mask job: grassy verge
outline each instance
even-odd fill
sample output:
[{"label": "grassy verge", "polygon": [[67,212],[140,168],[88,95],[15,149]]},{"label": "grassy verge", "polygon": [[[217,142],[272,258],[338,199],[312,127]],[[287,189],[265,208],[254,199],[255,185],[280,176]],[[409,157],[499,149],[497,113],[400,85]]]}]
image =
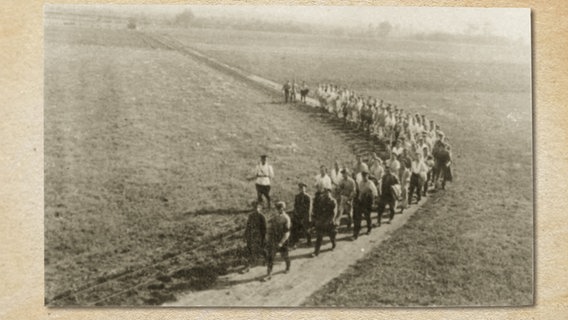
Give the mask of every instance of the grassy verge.
[{"label": "grassy verge", "polygon": [[46,31],[45,180],[45,270],[47,304],[60,305],[76,304],[129,305],[160,303],[175,291],[204,287],[199,270],[210,270],[212,278],[238,262],[238,250],[242,246],[241,233],[249,202],[255,198],[254,184],[246,181],[261,153],[268,153],[276,174],[273,190],[274,198],[291,202],[299,181],[311,183],[321,164],[331,165],[333,160],[352,161],[352,153],[344,136],[330,134],[330,128],[319,120],[319,115],[280,104],[277,100],[175,52],[150,48],[134,34],[126,31],[101,34],[104,30],[73,28]]},{"label": "grassy verge", "polygon": [[376,42],[288,35],[274,36],[259,34],[257,38],[244,35],[239,38],[218,34],[214,37],[204,36],[217,31],[177,34],[179,39],[223,61],[278,81],[294,78],[308,81],[310,85],[322,82],[329,82],[349,87],[396,104],[408,111],[422,113],[441,124],[453,147],[455,181],[444,194],[435,194],[427,205],[388,241],[342,276],[328,284],[306,302],[305,306],[329,306],[478,305],[527,305],[533,302],[533,219],[530,70],[530,50],[517,48],[490,46],[470,46],[422,42]]}]

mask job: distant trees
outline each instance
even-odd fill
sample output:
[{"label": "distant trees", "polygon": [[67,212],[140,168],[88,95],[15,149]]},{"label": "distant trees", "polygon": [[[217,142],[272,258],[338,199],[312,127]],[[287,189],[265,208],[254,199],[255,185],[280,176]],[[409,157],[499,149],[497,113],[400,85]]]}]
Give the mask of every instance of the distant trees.
[{"label": "distant trees", "polygon": [[393,28],[393,27],[390,22],[386,21],[383,21],[378,25],[376,35],[382,38],[383,38],[387,37],[391,32]]},{"label": "distant trees", "polygon": [[182,27],[187,28],[191,26],[195,19],[195,17],[193,13],[190,9],[185,9],[185,10],[174,17],[173,24],[179,27]]},{"label": "distant trees", "polygon": [[377,25],[371,24],[373,23],[368,24],[367,29],[365,36],[369,37],[386,38],[391,32],[393,28],[393,27],[391,23],[387,21],[382,21]]}]

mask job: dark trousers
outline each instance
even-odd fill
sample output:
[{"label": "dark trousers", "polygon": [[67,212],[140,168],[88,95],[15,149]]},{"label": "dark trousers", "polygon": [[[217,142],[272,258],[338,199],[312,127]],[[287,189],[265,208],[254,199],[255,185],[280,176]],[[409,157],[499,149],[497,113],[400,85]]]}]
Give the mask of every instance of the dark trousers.
[{"label": "dark trousers", "polygon": [[378,207],[378,223],[380,226],[380,222],[382,218],[382,215],[387,205],[389,206],[390,213],[389,220],[393,220],[395,213],[395,203],[396,203],[395,199],[387,198],[383,198],[379,200]]},{"label": "dark trousers", "polygon": [[288,103],[290,96],[290,91],[288,90],[284,90],[285,102],[286,103]]},{"label": "dark trousers", "polygon": [[426,196],[428,189],[428,185],[432,180],[432,170],[429,170],[427,174],[427,179],[424,184],[423,193],[424,196]]},{"label": "dark trousers", "polygon": [[319,254],[324,235],[328,235],[332,244],[332,248],[335,248],[336,229],[334,224],[331,222],[327,225],[316,227],[316,235],[317,235],[315,247],[315,254],[317,255]]},{"label": "dark trousers", "polygon": [[247,263],[250,267],[251,266],[255,265],[256,262],[259,257],[264,257],[262,258],[266,259],[266,252],[264,249],[263,244],[258,244],[254,243],[256,244],[251,244],[247,245]]},{"label": "dark trousers", "polygon": [[302,236],[305,236],[307,240],[307,244],[311,246],[311,235],[309,231],[309,222],[299,221],[296,220],[292,222],[292,228],[290,238],[290,243],[291,245],[295,245],[299,240]]},{"label": "dark trousers", "polygon": [[367,225],[367,230],[369,233],[372,229],[371,212],[371,205],[355,205],[353,213],[354,230],[353,234],[355,238],[356,237],[358,236],[361,229],[362,218],[364,215]]},{"label": "dark trousers", "polygon": [[267,199],[268,205],[269,209],[270,207],[271,202],[270,195],[270,189],[271,189],[270,185],[264,186],[266,185],[262,185],[256,184],[257,198],[257,199],[259,203],[263,202],[262,196],[263,196]]},{"label": "dark trousers", "polygon": [[278,253],[279,252],[281,256],[284,260],[286,264],[286,270],[290,269],[291,262],[289,256],[288,248],[287,244],[279,248],[274,244],[272,244],[268,246],[266,255],[267,267],[268,274],[271,274],[273,268],[274,260],[277,252]]},{"label": "dark trousers", "polygon": [[410,179],[409,191],[408,198],[408,203],[411,204],[414,192],[416,192],[417,196],[417,201],[421,201],[421,186],[420,184],[421,180],[419,174],[412,173]]}]

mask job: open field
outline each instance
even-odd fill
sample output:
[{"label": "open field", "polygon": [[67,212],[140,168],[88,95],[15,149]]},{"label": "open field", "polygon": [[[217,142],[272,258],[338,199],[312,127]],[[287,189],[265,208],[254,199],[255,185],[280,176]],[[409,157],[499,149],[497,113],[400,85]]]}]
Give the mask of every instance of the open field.
[{"label": "open field", "polygon": [[[245,180],[259,153],[268,152],[278,174],[273,194],[290,202],[297,181],[311,179],[320,163],[330,164],[333,159],[351,160],[352,137],[339,134],[313,114],[274,103],[280,99],[254,89],[174,51],[164,49],[135,32],[54,26],[46,28],[45,131],[45,181],[46,299],[49,304],[91,304],[117,291],[124,283],[105,284],[109,280],[140,269],[124,281],[143,285],[105,300],[101,304],[156,304],[172,298],[172,292],[206,287],[208,279],[196,279],[199,270],[214,270],[213,275],[224,273],[230,265],[220,262],[238,263],[239,234],[254,187]],[[376,251],[306,301],[306,305],[459,305],[530,304],[532,300],[533,242],[530,65],[519,63],[529,56],[507,48],[406,42],[383,46],[360,39],[327,38],[318,42],[308,36],[246,32],[230,33],[207,30],[185,31],[159,30],[183,42],[225,62],[273,80],[304,79],[313,87],[319,81],[346,85],[394,103],[410,111],[421,112],[440,123],[452,142],[457,180],[443,195],[439,193],[403,227]],[[54,300],[59,294],[101,282],[104,287]],[[159,267],[141,269],[154,263]],[[229,255],[236,259],[218,259]]]},{"label": "open field", "polygon": [[[290,202],[298,181],[309,179],[317,172],[319,165],[337,159],[351,161],[353,156],[343,137],[329,134],[329,128],[298,110],[275,103],[271,96],[250,88],[179,53],[155,48],[142,41],[135,32],[118,31],[102,36],[97,29],[46,29],[46,79],[45,126],[46,164],[45,181],[46,299],[49,304],[94,303],[124,284],[112,283],[73,296],[67,295],[56,301],[51,299],[69,290],[80,290],[81,286],[107,281],[150,264],[161,263],[158,269],[142,270],[139,276],[153,279],[180,270],[180,280],[169,284],[168,292],[200,286],[183,277],[184,271],[194,267],[221,268],[222,259],[211,258],[232,251],[241,246],[239,239],[249,202],[255,197],[253,184],[244,179],[250,175],[260,153],[269,153],[276,170],[276,184],[273,192],[276,197]],[[148,288],[143,287],[102,302],[105,304],[129,304],[160,303],[165,297],[149,296]],[[161,261],[186,252],[165,262]]]},{"label": "open field", "polygon": [[268,40],[268,35],[239,37],[240,45],[230,33],[224,37],[216,31],[194,31],[176,35],[178,39],[227,63],[241,66],[246,70],[280,81],[292,78],[305,79],[312,87],[319,82],[329,82],[347,86],[396,104],[407,110],[423,113],[440,123],[453,147],[457,180],[444,194],[436,194],[417,215],[378,250],[323,288],[304,304],[311,306],[489,305],[527,305],[533,302],[533,272],[532,113],[530,67],[530,50],[526,48],[421,42],[391,42],[381,43],[328,38],[314,39],[307,36],[281,35]]}]

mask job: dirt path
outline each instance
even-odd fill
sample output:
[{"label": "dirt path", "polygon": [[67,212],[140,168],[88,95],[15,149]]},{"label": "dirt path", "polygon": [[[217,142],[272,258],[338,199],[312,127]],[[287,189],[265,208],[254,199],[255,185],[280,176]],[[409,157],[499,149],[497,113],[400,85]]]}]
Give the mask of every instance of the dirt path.
[{"label": "dirt path", "polygon": [[[333,252],[328,239],[324,239],[321,254],[315,258],[310,258],[314,247],[301,246],[291,251],[292,267],[288,274],[283,274],[284,264],[279,256],[276,260],[272,279],[265,282],[260,280],[266,275],[266,267],[262,266],[255,267],[245,274],[240,273],[236,270],[224,276],[220,277],[210,289],[179,294],[176,302],[166,303],[165,306],[297,306],[317,290],[331,280],[339,276],[344,270],[353,265],[367,253],[389,237],[391,233],[402,226],[417,210],[421,203],[406,210],[404,214],[397,214],[391,225],[383,222],[381,228],[375,228],[370,235],[362,235],[356,241],[351,241],[351,231],[342,226],[339,231],[337,247]],[[233,75],[251,83],[272,91],[280,91],[280,85],[268,80],[223,63],[185,46],[174,39],[153,34],[151,39],[166,47],[185,53],[205,63],[214,68]],[[318,105],[316,100],[308,98],[307,105]],[[376,213],[373,220],[376,224]]]},{"label": "dirt path", "polygon": [[[357,261],[387,238],[396,230],[405,224],[410,217],[415,213],[425,200],[418,205],[414,205],[401,214],[397,213],[391,224],[387,224],[385,219],[380,228],[374,228],[370,235],[362,235],[356,241],[351,241],[351,233],[342,226],[338,235],[338,243],[335,250],[331,251],[329,240],[325,238],[320,255],[315,258],[309,257],[314,249],[303,244],[290,253],[292,261],[291,271],[287,274],[283,273],[284,263],[279,256],[275,262],[273,276],[271,280],[264,282],[260,280],[266,275],[266,267],[260,266],[252,268],[248,273],[242,274],[235,272],[219,278],[211,289],[185,293],[177,296],[177,302],[163,304],[168,306],[298,306],[313,293],[332,279],[337,277],[350,266],[354,265]],[[373,223],[376,223],[376,215],[373,215]],[[367,230],[364,225],[363,231]]]}]

